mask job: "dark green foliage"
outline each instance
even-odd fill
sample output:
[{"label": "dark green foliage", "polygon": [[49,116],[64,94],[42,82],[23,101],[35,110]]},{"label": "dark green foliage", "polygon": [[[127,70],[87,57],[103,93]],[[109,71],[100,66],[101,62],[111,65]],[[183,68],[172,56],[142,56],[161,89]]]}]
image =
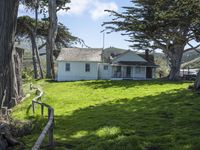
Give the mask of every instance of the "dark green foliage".
[{"label": "dark green foliage", "polygon": [[33,78],[33,71],[30,69],[25,67],[22,72],[22,77],[23,81],[31,81]]},{"label": "dark green foliage", "polygon": [[106,29],[110,29],[113,31],[125,31],[125,35],[126,34],[130,35],[130,40],[134,48],[145,49],[153,49],[158,48],[164,50],[162,51],[167,51],[167,46],[169,47],[178,42],[183,41],[186,43],[192,39],[194,40],[198,40],[200,22],[200,2],[197,0],[190,0],[192,1],[182,0],[177,1],[171,0],[132,0],[132,6],[128,7],[123,7],[125,11],[122,14],[115,12],[107,10],[116,18],[109,22],[104,23]]},{"label": "dark green foliage", "polygon": [[[58,48],[58,49],[62,47],[69,47],[75,42],[82,42],[80,39],[70,34],[69,29],[65,26],[63,24],[59,23],[58,26],[58,34],[56,38],[56,44]],[[17,30],[16,35],[18,38],[22,38],[26,37],[29,38],[29,36],[34,29],[35,25],[35,19],[32,18],[28,16],[20,16],[22,17],[18,17],[17,22]],[[47,37],[48,33],[48,28],[49,24],[48,21],[39,20],[38,23],[37,32],[38,38],[40,38],[44,39]]]},{"label": "dark green foliage", "polygon": [[28,16],[21,16],[23,17],[19,17],[17,20],[17,27],[16,36],[18,37],[22,37],[26,36],[30,34],[30,30],[29,32],[30,28],[32,32],[33,31],[35,27],[35,20]]},{"label": "dark green foliage", "polygon": [[[38,12],[42,13],[46,13],[48,10],[47,11],[48,3],[49,0],[21,0],[21,3],[28,7],[28,8],[33,10],[33,8],[34,10],[36,6],[37,7],[41,10]],[[63,9],[67,10],[70,8],[66,7],[65,6],[66,3],[70,3],[72,1],[68,0],[57,0],[56,2],[58,9],[58,10]]]}]

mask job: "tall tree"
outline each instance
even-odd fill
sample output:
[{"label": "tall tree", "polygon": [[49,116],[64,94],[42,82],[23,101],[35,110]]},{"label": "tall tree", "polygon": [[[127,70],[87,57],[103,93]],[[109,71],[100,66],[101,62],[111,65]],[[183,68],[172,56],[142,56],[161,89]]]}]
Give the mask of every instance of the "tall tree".
[{"label": "tall tree", "polygon": [[[72,47],[74,43],[84,44],[84,41],[79,38],[74,36],[70,33],[68,28],[64,25],[62,23],[58,23],[58,31],[55,42],[56,42],[56,49],[58,50],[62,48],[63,47]],[[28,16],[19,16],[17,20],[17,29],[16,36],[18,40],[19,41],[23,39],[31,39],[32,35],[33,35],[34,25],[35,19],[32,18]],[[48,20],[38,20],[37,31],[37,39],[44,42],[43,43],[43,44],[39,46],[39,50],[40,49],[46,46],[46,38],[48,35],[48,31],[49,25]],[[33,42],[32,45],[34,45]],[[55,51],[52,52],[55,53]],[[32,40],[31,41],[32,43]]]},{"label": "tall tree", "polygon": [[35,31],[36,33],[35,28],[35,20],[27,16],[23,16],[25,17],[19,17],[17,20],[17,30],[16,35],[17,37],[21,37],[26,36],[30,38],[32,47],[32,57],[34,74],[34,78],[37,79],[38,79],[39,75],[38,74],[38,67],[40,71],[40,77],[43,78],[43,74],[40,61],[39,55],[37,47],[36,36]]},{"label": "tall tree", "polygon": [[12,61],[12,54],[14,46],[15,34],[17,15],[17,14],[19,2],[18,0],[12,1],[14,0],[1,0],[0,3],[0,34],[1,32],[0,41],[0,102],[2,103],[3,98],[5,101],[4,105],[10,107],[11,107],[15,104],[15,100],[16,96],[13,92],[13,88],[19,88],[15,86],[14,82],[12,75],[13,75],[13,71],[12,66],[13,66]]},{"label": "tall tree", "polygon": [[[171,0],[132,0],[131,2],[132,6],[128,7],[123,7],[125,11],[123,13],[119,13],[112,11],[107,10],[115,17],[112,21],[103,23],[107,29],[111,29],[111,31],[125,31],[125,35],[126,34],[130,36],[130,40],[129,40],[134,48],[145,50],[146,49],[152,50],[153,49],[161,49],[165,53],[168,58],[170,65],[170,69],[169,80],[177,80],[179,77],[180,68],[181,64],[181,60],[184,52],[200,47],[200,45],[192,46],[191,41],[198,41],[199,37],[198,34],[200,30],[200,0],[189,0],[191,1],[183,0],[177,0],[179,1]],[[191,48],[185,48],[189,46]]]},{"label": "tall tree", "polygon": [[48,7],[49,5],[49,31],[47,39],[46,56],[46,64],[47,62],[46,71],[46,77],[49,78],[53,78],[54,80],[55,74],[54,69],[53,52],[55,49],[55,41],[57,34],[58,25],[57,14],[57,7],[56,0],[49,0]]},{"label": "tall tree", "polygon": [[[46,51],[46,77],[49,78],[54,78],[55,74],[54,69],[53,50],[54,52],[56,45],[55,47],[55,42],[57,34],[58,27],[57,12],[60,10],[66,10],[66,11],[70,8],[66,7],[66,3],[68,3],[71,1],[69,0],[41,0],[39,4],[40,12],[43,12],[46,17],[46,13],[47,11],[49,15],[48,20],[49,18],[49,30],[47,38]],[[32,4],[32,0],[23,0],[27,3],[24,3],[29,7],[33,8],[35,6]],[[46,9],[48,6],[48,10]]]},{"label": "tall tree", "polygon": [[39,0],[35,0],[34,6],[35,8],[35,27],[34,34],[35,42],[34,46],[35,44],[35,49],[37,58],[37,62],[39,67],[40,73],[40,78],[44,78],[43,75],[43,73],[40,59],[38,50],[37,41],[36,43],[37,36],[38,22],[38,14],[39,4]]},{"label": "tall tree", "polygon": [[47,39],[46,56],[46,64],[47,62],[46,71],[46,77],[49,78],[55,78],[54,64],[53,55],[53,51],[55,50],[56,46],[55,42],[57,35],[58,25],[57,12],[62,9],[67,10],[70,8],[64,6],[71,1],[69,0],[48,0],[48,4],[49,20],[49,31]]},{"label": "tall tree", "polygon": [[[34,72],[34,77],[35,79],[42,78],[43,78],[43,73],[41,65],[41,63],[38,50],[37,41],[36,43],[37,35],[38,19],[38,13],[39,15],[38,11],[39,7],[43,5],[41,4],[45,1],[37,0],[21,0],[22,4],[24,4],[29,10],[30,8],[30,10],[35,12],[35,18],[34,23],[33,21],[31,25],[29,24],[27,24],[27,20],[25,20],[27,25],[26,28],[27,30],[27,26],[31,32],[29,32],[31,36],[30,37],[32,45],[32,57]],[[39,70],[40,76],[39,78],[38,70]],[[33,26],[34,28],[31,27]],[[43,8],[42,10],[44,10]],[[23,25],[23,22],[22,23]]]}]

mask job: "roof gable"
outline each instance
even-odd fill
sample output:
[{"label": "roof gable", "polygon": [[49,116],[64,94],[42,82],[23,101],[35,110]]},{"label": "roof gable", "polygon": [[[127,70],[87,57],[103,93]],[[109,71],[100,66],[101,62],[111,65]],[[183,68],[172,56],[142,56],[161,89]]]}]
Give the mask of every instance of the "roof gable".
[{"label": "roof gable", "polygon": [[101,62],[101,59],[102,49],[85,48],[63,48],[60,53],[57,59],[57,61],[86,61],[97,62]]},{"label": "roof gable", "polygon": [[135,53],[135,52],[129,50],[125,52],[120,55],[112,60],[113,63],[122,62],[120,61],[125,61],[128,62],[126,61],[134,62],[132,61],[141,62],[148,62],[146,60]]}]

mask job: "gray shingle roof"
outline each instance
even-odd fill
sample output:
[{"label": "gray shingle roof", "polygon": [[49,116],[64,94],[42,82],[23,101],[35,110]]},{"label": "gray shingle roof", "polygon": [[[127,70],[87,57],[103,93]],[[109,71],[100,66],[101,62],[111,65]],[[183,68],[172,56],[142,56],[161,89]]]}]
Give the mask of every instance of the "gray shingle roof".
[{"label": "gray shingle roof", "polygon": [[121,61],[116,64],[121,65],[133,65],[146,66],[154,67],[158,67],[158,65],[153,64],[155,63],[148,62],[134,61]]},{"label": "gray shingle roof", "polygon": [[60,53],[57,59],[57,61],[88,61],[97,62],[101,62],[101,59],[102,49],[85,48],[63,48]]}]

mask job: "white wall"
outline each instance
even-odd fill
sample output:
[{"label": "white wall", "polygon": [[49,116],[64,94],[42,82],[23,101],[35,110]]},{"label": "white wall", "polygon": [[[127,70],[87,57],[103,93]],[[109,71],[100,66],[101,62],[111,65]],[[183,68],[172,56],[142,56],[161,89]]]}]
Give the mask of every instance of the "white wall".
[{"label": "white wall", "polygon": [[133,52],[131,51],[128,52],[118,58],[114,59],[113,62],[114,63],[121,61],[137,61],[146,62],[146,60],[141,57]]},{"label": "white wall", "polygon": [[[99,66],[99,79],[111,79],[112,71],[111,65],[109,64],[104,63],[100,63]],[[104,70],[104,66],[107,65],[108,66],[108,70]]]},{"label": "white wall", "polygon": [[[79,80],[94,80],[98,79],[98,63],[96,62],[69,62],[59,61],[58,64],[57,79],[58,81],[62,81]],[[90,64],[90,72],[85,72],[85,65],[86,63]],[[66,63],[70,63],[70,71],[65,71]]]},{"label": "white wall", "polygon": [[153,68],[152,71],[152,78],[155,79],[156,79],[156,68]]}]

